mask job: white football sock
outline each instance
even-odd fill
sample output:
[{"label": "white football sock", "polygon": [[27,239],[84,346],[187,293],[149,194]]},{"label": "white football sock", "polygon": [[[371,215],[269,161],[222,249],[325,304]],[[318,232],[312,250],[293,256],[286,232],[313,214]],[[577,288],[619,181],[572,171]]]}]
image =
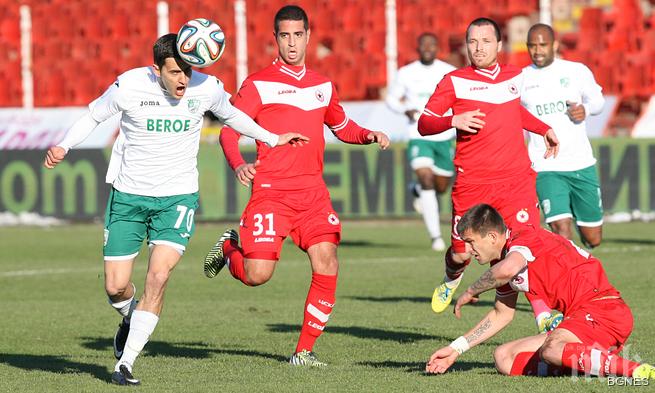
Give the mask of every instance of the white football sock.
[{"label": "white football sock", "polygon": [[133,293],[132,297],[126,300],[121,301],[114,303],[109,297],[109,304],[115,309],[116,309],[119,314],[123,316],[126,321],[129,322],[132,313],[137,303],[135,299],[136,289],[133,283],[132,285],[133,289]]},{"label": "white football sock", "polygon": [[420,190],[419,197],[422,208],[422,213],[423,219],[431,239],[441,237],[441,233],[439,219],[438,203],[435,190]]},{"label": "white football sock", "polygon": [[123,354],[121,358],[117,363],[115,367],[115,371],[119,371],[119,367],[121,364],[125,364],[131,372],[135,360],[148,341],[150,336],[153,332],[158,322],[159,318],[158,316],[150,312],[141,310],[135,310],[132,315],[131,319],[130,328]]}]

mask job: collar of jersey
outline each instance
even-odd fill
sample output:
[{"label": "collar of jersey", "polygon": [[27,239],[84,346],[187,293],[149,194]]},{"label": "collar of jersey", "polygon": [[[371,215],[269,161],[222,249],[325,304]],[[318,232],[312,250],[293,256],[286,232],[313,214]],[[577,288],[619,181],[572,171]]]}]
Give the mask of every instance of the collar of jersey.
[{"label": "collar of jersey", "polygon": [[500,67],[498,63],[497,63],[493,66],[492,66],[485,68],[478,68],[474,66],[473,67],[475,72],[490,79],[495,80],[498,75],[499,75],[500,71]]},{"label": "collar of jersey", "polygon": [[296,66],[285,64],[278,59],[275,59],[274,64],[280,72],[290,76],[299,81],[305,76],[306,72],[306,67],[304,64],[301,66]]}]

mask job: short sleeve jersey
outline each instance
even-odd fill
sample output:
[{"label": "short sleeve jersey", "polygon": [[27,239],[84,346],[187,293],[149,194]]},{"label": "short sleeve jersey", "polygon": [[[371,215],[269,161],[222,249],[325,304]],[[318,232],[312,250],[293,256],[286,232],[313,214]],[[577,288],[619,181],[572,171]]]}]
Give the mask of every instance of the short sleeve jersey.
[{"label": "short sleeve jersey", "polygon": [[108,174],[108,178],[113,179],[113,187],[120,191],[139,195],[160,197],[192,193],[198,191],[197,157],[203,116],[206,111],[212,111],[218,118],[231,118],[234,110],[229,101],[229,97],[215,77],[193,71],[186,91],[182,99],[173,98],[160,83],[152,68],[144,67],[125,72],[106,90],[104,94],[90,105],[91,115],[99,123],[120,112],[120,140],[121,148],[110,169],[116,173]]},{"label": "short sleeve jersey", "polygon": [[[560,310],[565,314],[576,309],[581,305],[595,298],[606,296],[620,296],[619,292],[610,284],[600,261],[567,239],[541,228],[526,227],[516,232],[510,232],[504,251],[504,255],[511,252],[519,252],[527,261],[527,265],[510,281],[509,285],[513,291],[525,292],[528,298],[534,298],[543,299],[550,308]],[[499,294],[503,293],[499,288]]]}]

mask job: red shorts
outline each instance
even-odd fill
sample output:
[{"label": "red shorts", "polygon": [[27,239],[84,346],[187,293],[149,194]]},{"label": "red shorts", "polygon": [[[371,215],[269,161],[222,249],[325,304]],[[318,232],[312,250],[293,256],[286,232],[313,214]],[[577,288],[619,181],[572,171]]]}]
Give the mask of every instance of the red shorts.
[{"label": "red shorts", "polygon": [[523,225],[531,225],[538,229],[540,225],[540,220],[536,187],[536,173],[531,170],[527,174],[518,176],[514,179],[492,184],[466,184],[455,182],[452,192],[452,224],[451,243],[454,252],[461,253],[466,251],[465,243],[459,236],[456,229],[456,225],[469,208],[477,204],[485,203],[490,205],[500,212],[508,228],[516,229]]},{"label": "red shorts", "polygon": [[240,232],[241,244],[246,258],[255,259],[278,260],[284,239],[290,235],[296,245],[305,251],[312,245],[322,242],[340,243],[341,227],[340,221],[332,206],[329,193],[326,187],[320,187],[309,190],[295,191],[285,191],[261,189],[254,191],[241,217]]},{"label": "red shorts", "polygon": [[560,328],[568,330],[577,336],[584,344],[613,352],[618,352],[627,340],[633,329],[633,317],[630,309],[622,299],[608,299],[593,301],[587,303],[572,313],[565,315],[564,320],[558,325],[558,329]]}]

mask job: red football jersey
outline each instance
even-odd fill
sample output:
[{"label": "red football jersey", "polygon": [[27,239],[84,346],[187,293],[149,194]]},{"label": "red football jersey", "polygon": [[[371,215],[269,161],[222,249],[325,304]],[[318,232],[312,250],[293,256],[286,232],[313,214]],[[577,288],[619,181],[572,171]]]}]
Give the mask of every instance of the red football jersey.
[{"label": "red football jersey", "polygon": [[525,173],[531,165],[523,135],[523,128],[544,136],[550,127],[529,113],[520,103],[520,95],[523,79],[520,67],[496,64],[488,69],[480,69],[470,66],[456,70],[446,75],[438,85],[419,120],[419,132],[424,135],[436,134],[445,131],[451,127],[452,116],[445,113],[451,108],[454,115],[478,109],[486,115],[480,119],[486,123],[476,134],[457,130],[457,141],[454,162],[458,175],[458,181],[469,183],[491,183]]},{"label": "red football jersey", "polygon": [[606,296],[620,296],[619,292],[610,284],[600,261],[567,239],[542,228],[524,227],[520,231],[510,232],[503,255],[510,252],[520,252],[528,262],[526,267],[510,281],[509,286],[516,291],[525,292],[528,299],[543,299],[550,308],[559,310],[565,314],[576,310],[578,306],[594,299]]},{"label": "red football jersey", "polygon": [[[284,190],[298,190],[311,188],[325,184],[322,177],[325,142],[324,135],[324,124],[328,126],[340,140],[350,143],[362,144],[371,143],[366,138],[369,131],[359,126],[347,117],[340,103],[334,84],[326,77],[303,66],[292,66],[276,61],[268,67],[249,76],[243,83],[234,101],[234,106],[246,113],[265,129],[277,134],[292,132],[298,132],[310,137],[310,142],[299,147],[288,145],[271,148],[257,140],[257,158],[260,162],[252,187]],[[221,132],[221,144],[228,162],[233,169],[244,163],[237,146],[238,136],[234,130],[226,127]]]}]

